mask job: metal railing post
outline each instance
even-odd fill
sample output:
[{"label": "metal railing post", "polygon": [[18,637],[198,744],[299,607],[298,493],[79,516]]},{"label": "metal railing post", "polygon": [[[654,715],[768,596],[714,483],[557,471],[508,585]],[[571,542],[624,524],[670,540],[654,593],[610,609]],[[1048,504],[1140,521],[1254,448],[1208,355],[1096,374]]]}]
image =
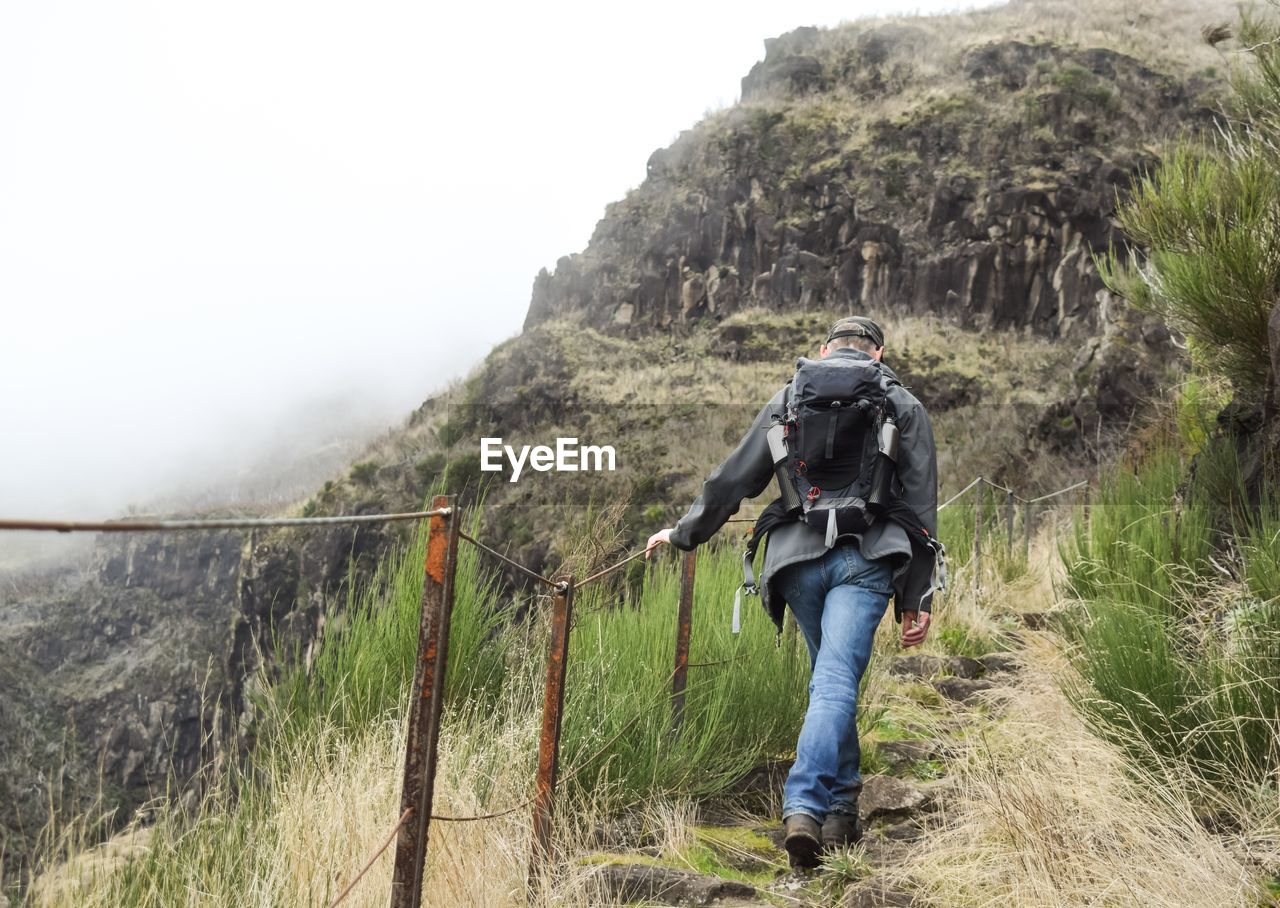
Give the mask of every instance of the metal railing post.
[{"label": "metal railing post", "polygon": [[681,582],[676,634],[674,671],[672,681],[672,731],[677,733],[682,724],[684,715],[693,601],[696,570],[696,550],[685,553],[682,565]]},{"label": "metal railing post", "polygon": [[435,496],[432,509],[448,509],[445,513],[430,518],[425,559],[418,651],[410,703],[401,806],[401,811],[412,811],[398,832],[391,898],[391,908],[417,908],[420,904],[437,763],[437,750],[444,693],[450,620],[453,604],[460,521],[453,496]]},{"label": "metal railing post", "polygon": [[973,543],[973,560],[975,582],[977,586],[981,587],[981,537],[983,501],[983,482],[980,477],[975,487],[975,521]]},{"label": "metal railing post", "polygon": [[574,588],[574,578],[561,579],[555,590],[550,638],[548,647],[546,688],[544,694],[543,722],[539,745],[539,759],[533,813],[533,853],[531,858],[530,879],[534,880],[551,854],[551,828],[558,772],[558,755],[562,723]]},{"label": "metal railing post", "polygon": [[1015,511],[1014,492],[1010,489],[1006,491],[1005,509],[1006,527],[1006,540],[1007,554],[1011,556],[1013,549]]}]

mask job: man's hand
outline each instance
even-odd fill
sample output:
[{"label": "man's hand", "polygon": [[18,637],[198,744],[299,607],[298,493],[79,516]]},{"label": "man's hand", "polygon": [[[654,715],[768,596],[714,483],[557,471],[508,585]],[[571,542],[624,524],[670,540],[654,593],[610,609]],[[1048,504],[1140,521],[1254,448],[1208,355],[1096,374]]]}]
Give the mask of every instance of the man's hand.
[{"label": "man's hand", "polygon": [[904,647],[911,647],[924,642],[928,632],[931,616],[929,612],[904,611],[902,618],[902,635],[901,642]]},{"label": "man's hand", "polygon": [[670,543],[670,535],[674,528],[665,528],[655,533],[649,538],[645,552],[645,557],[647,561],[659,545]]}]

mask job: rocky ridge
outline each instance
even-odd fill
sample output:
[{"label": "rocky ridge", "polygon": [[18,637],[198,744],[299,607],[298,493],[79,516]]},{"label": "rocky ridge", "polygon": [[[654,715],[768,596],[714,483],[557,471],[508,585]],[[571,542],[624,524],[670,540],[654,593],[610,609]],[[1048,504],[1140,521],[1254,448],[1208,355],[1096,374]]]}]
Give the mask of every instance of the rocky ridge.
[{"label": "rocky ridge", "polygon": [[1087,337],[1107,320],[1093,256],[1125,243],[1112,222],[1117,195],[1150,163],[1161,140],[1214,123],[1203,81],[1181,81],[1114,50],[1001,40],[956,51],[950,85],[917,85],[910,61],[929,36],[909,26],[887,25],[858,32],[836,54],[818,29],[800,29],[767,43],[767,54],[743,81],[743,103],[710,117],[650,156],[646,182],[609,208],[584,252],[564,257],[536,278],[526,328],[569,312],[581,312],[593,327],[637,331],[703,317],[722,318],[749,306],[830,308],[942,314],[965,327],[1010,327],[1053,336]]}]

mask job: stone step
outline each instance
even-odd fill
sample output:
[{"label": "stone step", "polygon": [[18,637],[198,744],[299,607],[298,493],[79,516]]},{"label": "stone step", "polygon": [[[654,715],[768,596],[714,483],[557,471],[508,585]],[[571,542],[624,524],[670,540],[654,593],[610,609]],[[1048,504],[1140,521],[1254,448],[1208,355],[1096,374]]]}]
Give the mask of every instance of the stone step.
[{"label": "stone step", "polygon": [[758,900],[756,888],[745,883],[654,864],[618,862],[601,865],[595,877],[601,899],[608,903],[659,902],[663,904],[687,906],[732,905],[743,906],[769,904]]},{"label": "stone step", "polygon": [[925,654],[911,654],[891,658],[888,667],[889,674],[902,678],[913,678],[928,679],[943,675],[966,679],[975,679],[981,677],[987,670],[983,662],[966,656],[954,656],[944,657]]}]

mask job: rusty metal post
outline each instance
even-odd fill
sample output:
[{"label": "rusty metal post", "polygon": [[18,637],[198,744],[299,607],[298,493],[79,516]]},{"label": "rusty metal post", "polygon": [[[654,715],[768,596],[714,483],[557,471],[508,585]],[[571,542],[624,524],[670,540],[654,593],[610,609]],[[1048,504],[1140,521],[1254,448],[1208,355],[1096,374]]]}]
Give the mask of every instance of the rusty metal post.
[{"label": "rusty metal post", "polygon": [[980,478],[975,487],[975,521],[972,560],[976,587],[981,587],[981,539],[983,500],[983,482]]},{"label": "rusty metal post", "polygon": [[696,569],[696,550],[685,553],[682,566],[680,596],[678,612],[675,651],[675,664],[672,682],[672,731],[677,733],[682,724],[684,714],[694,589]]},{"label": "rusty metal post", "polygon": [[418,652],[409,708],[409,721],[400,812],[413,811],[398,832],[391,899],[391,908],[416,908],[420,905],[436,770],[437,748],[444,695],[449,629],[453,604],[460,522],[454,496],[435,496],[431,509],[447,509],[446,513],[430,517],[424,572]]},{"label": "rusty metal post", "polygon": [[1006,540],[1007,554],[1011,556],[1014,536],[1015,507],[1013,491],[1010,489],[1006,491],[1005,509],[1006,529]]},{"label": "rusty metal post", "polygon": [[560,580],[555,590],[547,663],[547,677],[544,698],[543,720],[539,746],[539,759],[533,813],[533,835],[534,845],[529,878],[534,879],[551,854],[551,826],[558,772],[558,755],[561,732],[574,587],[574,579],[570,577]]}]

